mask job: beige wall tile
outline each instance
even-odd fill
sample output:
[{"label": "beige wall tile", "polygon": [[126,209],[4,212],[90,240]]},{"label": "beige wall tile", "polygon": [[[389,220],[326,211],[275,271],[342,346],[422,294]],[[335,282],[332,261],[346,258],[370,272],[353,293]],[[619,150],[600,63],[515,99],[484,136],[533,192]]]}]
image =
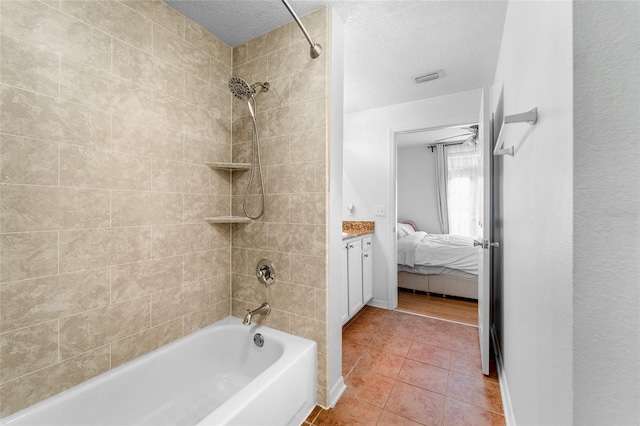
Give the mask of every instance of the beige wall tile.
[{"label": "beige wall tile", "polygon": [[2,332],[8,331],[55,319],[108,305],[110,301],[110,291],[109,272],[108,268],[102,268],[23,281],[6,283],[0,286],[0,313]]},{"label": "beige wall tile", "polygon": [[91,26],[68,15],[37,1],[19,0],[4,0],[0,3],[2,19],[2,33],[35,46],[39,46],[47,51],[89,64],[97,68],[108,70],[111,65],[111,36]]},{"label": "beige wall tile", "polygon": [[325,67],[316,66],[291,75],[290,84],[290,88],[292,95],[292,101],[305,101],[318,98],[319,94],[325,94],[327,89],[328,76]]},{"label": "beige wall tile", "polygon": [[254,309],[264,302],[268,300],[267,289],[264,285],[260,283],[254,275],[248,275],[232,274],[232,295],[233,299],[241,300],[247,303],[255,305],[252,309]]},{"label": "beige wall tile", "polygon": [[290,135],[289,154],[289,159],[291,163],[298,162],[325,161],[326,153],[326,129],[318,128],[310,131],[297,133]]},{"label": "beige wall tile", "polygon": [[139,156],[130,155],[68,145],[60,145],[60,185],[68,186],[133,190],[151,190],[151,159]]},{"label": "beige wall tile", "polygon": [[261,139],[263,153],[262,160],[264,166],[286,164],[290,162],[299,162],[300,158],[294,158],[290,159],[289,146],[290,135],[288,135]]},{"label": "beige wall tile", "polygon": [[158,0],[124,0],[123,3],[135,10],[142,15],[181,37],[184,37],[185,29],[185,21],[187,20],[185,17],[162,1]]},{"label": "beige wall tile", "polygon": [[59,240],[60,260],[60,272],[69,272],[151,259],[151,227],[128,227],[126,228],[92,229],[86,230],[61,231]]},{"label": "beige wall tile", "polygon": [[153,226],[152,231],[152,242],[153,258],[159,258],[180,255],[195,252],[209,250],[208,224],[165,225]]},{"label": "beige wall tile", "polygon": [[327,219],[326,214],[326,207],[328,203],[327,194],[323,193],[306,193],[302,194],[291,194],[291,203],[290,218],[292,223],[319,224],[325,224]]},{"label": "beige wall tile", "polygon": [[291,202],[291,196],[287,194],[266,195],[266,202],[265,213],[263,217],[263,222],[280,223],[291,223],[290,214],[291,209],[297,208]]},{"label": "beige wall tile", "polygon": [[184,70],[148,53],[128,44],[114,38],[113,43],[113,73],[118,76],[150,89],[157,90],[180,99],[184,99],[184,83],[185,74]]},{"label": "beige wall tile", "polygon": [[316,341],[319,353],[327,353],[327,347],[326,343],[327,335],[326,328],[327,324],[324,322],[309,318],[292,314],[290,318],[291,326],[291,332],[296,335]]},{"label": "beige wall tile", "polygon": [[0,72],[3,84],[16,87],[50,96],[58,96],[59,71],[59,59],[58,55],[38,48],[3,35],[0,42]]},{"label": "beige wall tile", "polygon": [[0,101],[1,105],[0,118],[0,129],[5,133],[53,141],[57,141],[101,148],[110,148],[110,141],[111,117],[106,113],[73,103],[60,100],[11,87],[2,86],[0,90]]},{"label": "beige wall tile", "polygon": [[[231,314],[230,259],[231,225],[206,225],[203,217],[230,212],[230,173],[216,173],[203,164],[207,161],[228,161],[231,157],[231,95],[226,87],[231,71],[232,50],[161,1],[1,0],[0,57],[0,256],[0,416],[18,410],[110,368],[111,356],[114,366]],[[154,329],[150,329],[152,296],[154,300]],[[48,325],[55,325],[55,336],[45,331]]]},{"label": "beige wall tile", "polygon": [[208,303],[208,287],[206,281],[201,281],[193,283],[188,283],[181,286],[152,294],[152,315],[151,319],[152,325],[160,324],[207,307]]},{"label": "beige wall tile", "polygon": [[222,88],[212,85],[210,81],[202,80],[187,73],[185,80],[185,99],[186,101],[210,112],[215,115],[220,116],[227,117],[231,116],[231,102],[232,94],[226,87]]},{"label": "beige wall tile", "polygon": [[230,196],[223,196],[196,194],[185,194],[185,208],[184,223],[202,223],[205,217],[224,216],[229,215],[230,211]]},{"label": "beige wall tile", "polygon": [[328,301],[327,294],[327,290],[324,288],[315,289],[316,295],[316,319],[322,322],[328,322],[328,309],[327,305]]},{"label": "beige wall tile", "polygon": [[[185,162],[204,164],[208,162],[230,162],[231,144],[224,142],[224,138],[219,139],[203,138],[189,135],[184,137],[184,154]],[[218,169],[216,174],[229,174],[226,172]]]},{"label": "beige wall tile", "polygon": [[113,266],[111,268],[111,299],[113,303],[117,303],[127,300],[136,298],[178,286],[183,283],[183,256],[176,256],[174,257],[164,258],[160,259]]},{"label": "beige wall tile", "polygon": [[243,65],[249,59],[248,52],[248,42],[238,46],[234,48],[232,53],[233,61],[232,60],[233,66]]},{"label": "beige wall tile", "polygon": [[126,6],[118,1],[112,0],[103,0],[99,1],[87,0],[61,0],[61,7],[62,11],[78,19],[88,23],[139,48],[150,52],[152,47],[152,21],[145,19],[131,8]]},{"label": "beige wall tile", "polygon": [[[291,102],[300,100],[298,93],[291,90],[290,85],[290,77],[284,77],[282,78],[269,80],[268,82],[270,85],[268,92],[263,93],[257,97],[257,109],[259,113],[263,113],[268,110],[285,106],[291,103]],[[243,112],[247,108],[243,108],[240,112]],[[262,80],[266,80],[263,75]]]},{"label": "beige wall tile", "polygon": [[281,282],[276,282],[268,288],[268,299],[273,308],[276,309],[289,312],[293,314],[312,318],[316,318],[316,295],[315,288]]},{"label": "beige wall tile", "polygon": [[217,304],[221,301],[225,300],[229,300],[231,297],[231,276],[228,272],[224,274],[216,275],[207,280],[209,288],[209,305],[212,306]]},{"label": "beige wall tile", "polygon": [[225,224],[218,224],[209,226],[209,247],[212,249],[230,249],[231,229],[231,225]]},{"label": "beige wall tile", "polygon": [[36,233],[26,233],[4,234],[0,235],[0,276],[4,282],[58,274],[58,232],[38,232]]},{"label": "beige wall tile", "polygon": [[247,44],[249,57],[255,58],[263,56],[281,48],[289,46],[291,39],[290,33],[291,33],[289,23],[282,26],[265,34],[250,40]]},{"label": "beige wall tile", "polygon": [[182,332],[183,328],[182,319],[179,319],[161,324],[144,331],[114,342],[111,345],[111,367],[114,368],[136,358],[174,341],[182,337]]},{"label": "beige wall tile", "polygon": [[0,398],[3,402],[0,415],[5,416],[34,404],[66,389],[83,382],[108,370],[110,366],[110,357],[109,346],[104,346],[93,351],[85,353],[79,356],[51,366],[14,380],[0,385]]},{"label": "beige wall tile", "polygon": [[154,92],[154,100],[153,111],[156,116],[158,124],[181,130],[188,134],[198,136],[204,138],[212,138],[212,131],[210,113],[206,110],[181,100],[164,94],[160,92]]},{"label": "beige wall tile", "polygon": [[117,191],[115,190],[111,192],[111,226],[117,227],[124,226],[133,226],[159,224],[175,224],[182,223],[183,217],[183,194],[173,193],[166,193],[139,191]]},{"label": "beige wall tile", "polygon": [[199,281],[212,276],[218,273],[223,273],[216,271],[218,265],[214,264],[213,261],[214,256],[213,251],[205,251],[190,253],[184,255],[184,282],[186,283]]},{"label": "beige wall tile", "polygon": [[189,334],[202,328],[228,317],[231,313],[231,299],[227,299],[219,302],[212,306],[195,311],[184,316],[184,334]]},{"label": "beige wall tile", "polygon": [[[327,56],[327,54],[322,54],[318,59],[311,59],[309,52],[309,46],[306,40],[302,39],[301,41],[284,48],[274,51],[268,55],[268,79],[276,79],[282,77],[314,67],[324,67]],[[318,43],[325,47],[327,46],[322,37],[315,37],[314,42]]]},{"label": "beige wall tile", "polygon": [[228,83],[231,76],[231,67],[224,63],[218,61],[212,58],[210,66],[211,66],[211,82],[214,87],[217,87],[223,90],[228,90]]},{"label": "beige wall tile", "polygon": [[212,139],[217,143],[227,144],[231,144],[231,140],[232,122],[230,117],[220,117],[211,115],[211,131]]},{"label": "beige wall tile", "polygon": [[271,109],[267,111],[268,119],[266,130],[268,137],[272,137],[299,132],[305,132],[315,128],[322,128],[325,124],[324,119],[325,115],[321,105],[314,99],[309,101],[298,102],[278,108]]},{"label": "beige wall tile", "polygon": [[113,150],[121,152],[149,157],[178,161],[183,161],[183,150],[182,133],[178,130],[145,123],[134,118],[122,116],[114,116],[112,127],[112,134]]},{"label": "beige wall tile", "polygon": [[111,74],[74,61],[62,59],[60,69],[60,97],[68,101],[93,107],[97,109],[147,121],[154,119],[152,112],[153,104],[153,94],[151,90]]},{"label": "beige wall tile", "polygon": [[205,81],[210,81],[210,58],[208,54],[201,50],[195,48],[184,40],[184,38],[179,37],[163,28],[158,25],[154,24],[153,33],[153,49],[154,55],[168,62]]},{"label": "beige wall tile", "polygon": [[247,259],[249,250],[247,249],[232,247],[231,250],[231,272],[233,273],[248,274],[248,261]]},{"label": "beige wall tile", "polygon": [[60,341],[60,359],[67,359],[147,329],[150,325],[150,305],[149,296],[111,305],[60,319],[59,324]]},{"label": "beige wall tile", "polygon": [[185,40],[190,43],[195,47],[208,53],[215,60],[225,65],[230,69],[232,56],[232,48],[208,32],[203,28],[187,18],[185,28]]},{"label": "beige wall tile", "polygon": [[295,193],[307,193],[316,191],[315,178],[315,165],[312,163],[299,163],[292,164],[269,166],[268,170],[267,185],[266,190],[268,194]]},{"label": "beige wall tile", "polygon": [[0,335],[0,379],[2,383],[56,363],[58,359],[58,332],[57,321],[52,321]]},{"label": "beige wall tile", "polygon": [[292,268],[291,273],[291,282],[322,289],[326,289],[326,282],[327,278],[326,273],[326,258],[323,256],[309,256],[296,253],[290,253],[290,260],[292,265],[302,265],[304,267]]},{"label": "beige wall tile", "polygon": [[58,185],[58,144],[50,142],[7,135],[0,135],[0,182],[5,183],[42,185]]},{"label": "beige wall tile", "polygon": [[0,196],[2,203],[0,207],[0,229],[2,233],[11,232],[50,230],[76,228],[97,228],[109,226],[109,192],[105,190],[15,185],[5,185],[0,187]]},{"label": "beige wall tile", "polygon": [[241,248],[266,247],[268,242],[267,235],[267,229],[266,224],[256,222],[239,225],[233,225],[232,246]]}]

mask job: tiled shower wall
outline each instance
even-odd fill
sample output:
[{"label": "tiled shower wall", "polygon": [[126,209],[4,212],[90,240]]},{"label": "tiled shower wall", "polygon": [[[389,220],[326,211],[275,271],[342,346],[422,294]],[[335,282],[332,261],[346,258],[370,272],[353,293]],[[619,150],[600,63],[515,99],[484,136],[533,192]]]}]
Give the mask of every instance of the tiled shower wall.
[{"label": "tiled shower wall", "polygon": [[[160,1],[0,0],[0,415],[5,416],[231,314],[230,225],[207,225],[204,217],[230,214],[230,173],[210,170],[203,162],[231,160],[231,97],[226,86],[232,67],[232,49]],[[305,168],[320,166],[306,162]]]},{"label": "tiled shower wall", "polygon": [[[257,321],[287,332],[314,340],[318,343],[318,403],[327,406],[327,247],[328,159],[328,120],[329,48],[327,40],[330,14],[327,9],[321,9],[301,19],[314,40],[323,46],[324,51],[318,59],[310,58],[308,44],[295,23],[288,24],[235,48],[233,52],[233,74],[251,83],[267,81],[270,85],[269,91],[258,95],[258,120],[266,197],[266,209],[263,218],[250,224],[234,224],[232,243],[232,280],[233,314],[241,317],[247,308],[254,309],[267,300],[272,308],[271,314]],[[233,161],[246,162],[251,161],[251,121],[246,103],[233,99]],[[255,275],[256,263],[263,258],[271,259],[276,269],[276,282],[267,289],[258,282]],[[250,172],[235,172],[233,186],[233,212],[242,216],[242,196]],[[252,215],[259,211],[259,196],[253,195],[249,204]],[[256,195],[260,182],[257,176],[251,192]]]}]

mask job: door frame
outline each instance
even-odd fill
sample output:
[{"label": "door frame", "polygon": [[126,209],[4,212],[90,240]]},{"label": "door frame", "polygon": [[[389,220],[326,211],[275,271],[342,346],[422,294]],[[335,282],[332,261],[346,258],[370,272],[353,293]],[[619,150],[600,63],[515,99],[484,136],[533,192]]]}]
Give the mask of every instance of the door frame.
[{"label": "door frame", "polygon": [[459,118],[433,124],[416,124],[390,129],[390,152],[389,156],[390,160],[389,167],[390,172],[389,191],[388,209],[390,222],[389,247],[391,247],[391,252],[388,279],[388,294],[387,298],[388,302],[388,309],[393,310],[397,309],[398,303],[397,264],[397,242],[395,226],[398,218],[397,211],[397,136],[401,134],[412,133],[435,130],[451,127],[462,126],[466,126],[476,123],[478,117]]}]

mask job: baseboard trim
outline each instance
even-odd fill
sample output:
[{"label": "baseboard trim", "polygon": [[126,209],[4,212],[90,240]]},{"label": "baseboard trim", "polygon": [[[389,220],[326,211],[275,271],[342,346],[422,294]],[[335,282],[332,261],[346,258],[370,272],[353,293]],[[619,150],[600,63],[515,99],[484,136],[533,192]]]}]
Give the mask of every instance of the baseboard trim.
[{"label": "baseboard trim", "polygon": [[502,400],[506,426],[516,426],[515,416],[514,414],[509,392],[506,375],[499,345],[497,339],[495,325],[492,323],[491,330],[491,335],[495,354],[500,386]]},{"label": "baseboard trim", "polygon": [[346,389],[346,385],[345,385],[343,376],[341,376],[335,384],[330,391],[329,396],[329,400],[330,408],[334,408],[338,401]]},{"label": "baseboard trim", "polygon": [[389,309],[388,305],[389,307],[388,301],[384,300],[380,300],[372,299],[366,304],[378,308]]}]

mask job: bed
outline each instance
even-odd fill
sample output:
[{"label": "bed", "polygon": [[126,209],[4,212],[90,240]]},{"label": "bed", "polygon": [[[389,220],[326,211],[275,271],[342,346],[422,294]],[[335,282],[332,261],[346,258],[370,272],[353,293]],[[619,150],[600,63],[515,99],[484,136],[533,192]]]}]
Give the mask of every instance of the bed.
[{"label": "bed", "polygon": [[478,248],[473,245],[473,238],[448,234],[429,234],[415,229],[415,225],[411,223],[397,223],[398,277],[398,287],[401,288],[477,300],[478,296],[477,284],[478,266]]}]

